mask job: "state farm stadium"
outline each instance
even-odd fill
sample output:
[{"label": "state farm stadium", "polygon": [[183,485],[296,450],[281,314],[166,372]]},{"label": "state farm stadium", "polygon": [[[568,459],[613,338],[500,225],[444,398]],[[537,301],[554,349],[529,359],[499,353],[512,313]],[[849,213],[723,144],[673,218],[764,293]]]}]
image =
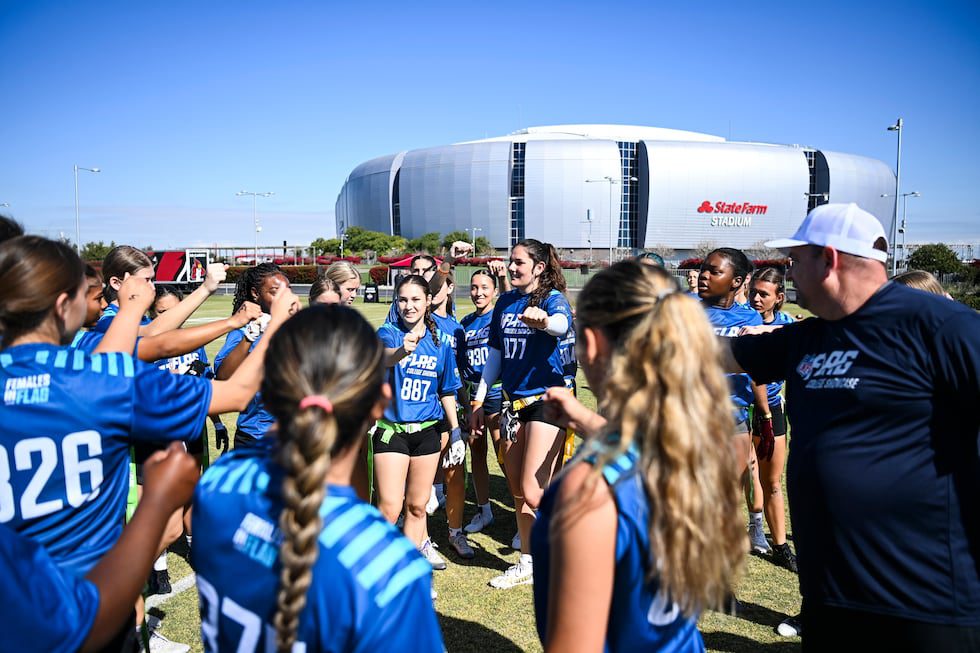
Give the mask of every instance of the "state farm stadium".
[{"label": "state farm stadium", "polygon": [[525,129],[506,136],[400,152],[372,159],[357,166],[348,176],[335,204],[338,234],[351,225],[414,239],[427,233],[471,230],[502,251],[525,237],[549,241],[557,247],[579,253],[613,248],[619,254],[669,246],[681,257],[708,243],[743,248],[792,233],[810,208],[828,202],[854,202],[890,225],[894,200],[881,195],[894,192],[895,176],[888,165],[876,159],[802,146],[730,141],[714,135],[665,128],[617,125],[560,125]]}]

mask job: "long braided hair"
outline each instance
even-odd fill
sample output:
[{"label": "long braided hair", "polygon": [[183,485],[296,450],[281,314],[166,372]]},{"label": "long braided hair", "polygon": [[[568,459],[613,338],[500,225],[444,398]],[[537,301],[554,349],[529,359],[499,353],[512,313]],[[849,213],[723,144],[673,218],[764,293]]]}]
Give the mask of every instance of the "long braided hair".
[{"label": "long braided hair", "polygon": [[539,306],[553,289],[563,293],[567,286],[556,250],[551,244],[542,242],[535,239],[526,239],[514,245],[522,247],[528,252],[533,264],[544,263],[545,267],[538,280],[538,287],[530,293],[528,306],[533,307]]},{"label": "long braided hair", "polygon": [[[410,275],[405,277],[397,284],[395,292],[396,296],[403,286],[410,283],[422,288],[427,298],[431,300],[432,292],[428,283],[421,275]],[[432,314],[431,303],[429,303],[426,308],[424,316],[424,323],[431,335],[434,344],[438,348],[440,344],[438,329]]]},{"label": "long braided hair", "polygon": [[[676,283],[664,269],[624,260],[595,275],[584,287],[577,301],[577,327],[601,330],[613,346],[597,411],[609,420],[604,435],[596,440],[600,454],[580,497],[590,497],[605,465],[635,444],[641,453],[639,466],[650,507],[649,535],[650,545],[648,575],[659,579],[660,588],[689,616],[707,608],[720,609],[734,587],[746,548],[744,531],[737,515],[741,497],[739,479],[731,459],[730,436],[733,426],[730,408],[717,400],[728,392],[722,368],[720,347],[700,303],[679,291]],[[579,517],[590,505],[583,499],[560,508],[552,524]]]},{"label": "long braided hair", "polygon": [[[279,527],[283,537],[280,547],[281,570],[276,612],[273,619],[278,651],[289,651],[297,638],[299,617],[305,605],[319,551],[318,538],[323,526],[319,511],[326,493],[325,480],[333,457],[358,445],[365,430],[365,423],[384,383],[383,350],[372,327],[355,310],[339,305],[318,305],[301,311],[284,323],[271,339],[261,392],[266,406],[278,422],[276,463],[285,471],[282,487],[283,508],[280,514]],[[313,405],[300,405],[310,395],[326,400]]]},{"label": "long braided hair", "polygon": [[280,267],[273,263],[263,263],[249,268],[239,277],[237,281],[231,314],[236,313],[246,301],[255,302],[262,283],[266,278],[277,275],[285,275]]}]

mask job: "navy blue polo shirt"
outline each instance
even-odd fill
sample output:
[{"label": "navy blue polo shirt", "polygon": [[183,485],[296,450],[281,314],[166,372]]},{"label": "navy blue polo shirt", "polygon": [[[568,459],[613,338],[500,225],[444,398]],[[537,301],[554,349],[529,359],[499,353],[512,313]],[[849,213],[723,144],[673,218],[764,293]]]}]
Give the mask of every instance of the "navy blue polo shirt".
[{"label": "navy blue polo shirt", "polygon": [[841,320],[808,319],[767,334],[731,340],[735,360],[759,383],[785,378],[788,410],[792,433],[787,480],[803,597],[814,604],[866,611],[924,622],[966,626],[980,626],[980,460],[977,455],[980,418],[980,316],[971,309],[942,297],[888,282],[857,311]]}]

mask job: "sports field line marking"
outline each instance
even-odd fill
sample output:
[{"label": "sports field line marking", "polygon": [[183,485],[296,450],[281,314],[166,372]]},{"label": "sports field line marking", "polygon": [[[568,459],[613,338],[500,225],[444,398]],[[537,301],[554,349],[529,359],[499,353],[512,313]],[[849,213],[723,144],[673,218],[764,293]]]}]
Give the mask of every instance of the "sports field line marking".
[{"label": "sports field line marking", "polygon": [[145,604],[147,610],[160,606],[176,596],[186,591],[195,585],[196,581],[196,577],[194,573],[190,573],[172,585],[172,591],[167,594],[162,594],[154,595],[146,599]]}]

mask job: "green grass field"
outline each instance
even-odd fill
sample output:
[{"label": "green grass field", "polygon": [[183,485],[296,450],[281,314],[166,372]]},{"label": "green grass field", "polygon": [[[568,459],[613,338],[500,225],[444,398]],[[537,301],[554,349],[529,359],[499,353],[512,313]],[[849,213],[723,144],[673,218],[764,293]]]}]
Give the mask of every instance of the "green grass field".
[{"label": "green grass field", "polygon": [[[469,537],[477,555],[472,561],[460,561],[450,552],[444,513],[439,511],[430,519],[429,531],[449,562],[448,570],[434,573],[434,583],[439,595],[436,606],[448,651],[541,651],[534,624],[531,586],[523,586],[505,591],[492,590],[487,585],[488,580],[516,561],[517,554],[508,547],[516,528],[505,481],[495,460],[491,460],[491,490],[495,522],[483,532]],[[801,640],[782,638],[775,634],[774,628],[785,615],[798,613],[800,601],[796,576],[758,557],[749,556],[737,594],[746,609],[738,618],[711,612],[704,615],[699,623],[708,650],[733,652],[766,651],[799,651]],[[173,640],[190,644],[195,652],[202,651],[196,589],[192,588],[149,611],[162,619],[162,633]],[[193,318],[218,318],[230,313],[231,297],[215,296],[199,309]],[[389,309],[389,304],[359,304],[355,305],[372,324],[380,325]],[[169,562],[172,584],[191,573],[190,566],[179,556],[171,551]],[[593,408],[595,400],[580,373],[581,399]],[[476,508],[470,490],[464,522],[468,523]],[[223,416],[224,422],[233,436],[236,414]],[[464,314],[472,308],[467,300],[459,302],[458,314]],[[212,360],[221,345],[220,341],[206,347]],[[798,307],[789,304],[784,310],[792,314],[800,312]],[[209,428],[209,445],[214,459],[213,432]]]}]

